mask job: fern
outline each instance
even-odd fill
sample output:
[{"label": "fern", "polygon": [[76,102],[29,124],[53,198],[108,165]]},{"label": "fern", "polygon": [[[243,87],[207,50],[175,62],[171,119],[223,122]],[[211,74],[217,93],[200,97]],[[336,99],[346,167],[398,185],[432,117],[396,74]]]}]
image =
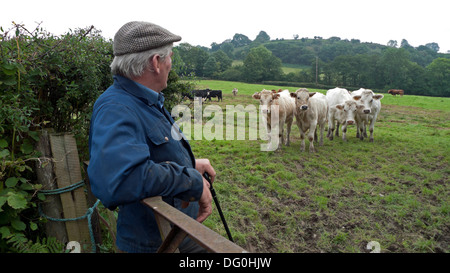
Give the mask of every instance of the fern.
[{"label": "fern", "polygon": [[63,253],[63,244],[53,237],[39,239],[38,237],[36,242],[27,239],[24,234],[20,233],[15,233],[8,239],[7,243],[11,245],[11,249],[13,252],[24,253]]}]

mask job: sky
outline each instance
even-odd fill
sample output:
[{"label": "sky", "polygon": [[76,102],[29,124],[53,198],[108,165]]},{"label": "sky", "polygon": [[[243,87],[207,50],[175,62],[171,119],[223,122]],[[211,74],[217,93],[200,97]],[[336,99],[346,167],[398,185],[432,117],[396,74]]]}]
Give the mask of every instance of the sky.
[{"label": "sky", "polygon": [[409,0],[330,0],[228,0],[224,1],[198,0],[165,0],[155,1],[127,0],[123,1],[111,0],[107,1],[99,0],[56,1],[52,0],[23,0],[19,1],[2,1],[0,16],[0,25],[5,30],[12,28],[12,21],[24,25],[31,31],[42,21],[41,27],[56,35],[60,35],[74,29],[87,27],[93,25],[96,29],[101,30],[104,37],[112,39],[117,30],[124,24],[130,21],[145,21],[157,24],[182,37],[182,42],[209,47],[214,42],[219,43],[232,38],[237,33],[245,35],[253,41],[260,31],[264,31],[273,39],[292,39],[296,33],[301,38],[319,36],[325,39],[335,36],[345,39],[358,39],[362,42],[371,42],[386,45],[389,40],[396,40],[399,46],[404,38],[410,45],[416,47],[434,42],[440,46],[440,53],[450,51],[450,21],[448,17],[448,0],[413,1]]}]

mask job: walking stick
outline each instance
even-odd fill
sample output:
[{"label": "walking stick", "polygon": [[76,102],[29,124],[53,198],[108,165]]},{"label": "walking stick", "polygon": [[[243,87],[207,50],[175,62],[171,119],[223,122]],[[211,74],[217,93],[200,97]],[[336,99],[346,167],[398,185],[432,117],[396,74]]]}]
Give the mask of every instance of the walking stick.
[{"label": "walking stick", "polygon": [[230,241],[233,242],[234,242],[227,224],[222,211],[214,189],[209,175],[206,171],[203,175],[205,178],[210,184],[210,191],[211,193],[217,208],[218,208],[219,214],[224,226]]}]

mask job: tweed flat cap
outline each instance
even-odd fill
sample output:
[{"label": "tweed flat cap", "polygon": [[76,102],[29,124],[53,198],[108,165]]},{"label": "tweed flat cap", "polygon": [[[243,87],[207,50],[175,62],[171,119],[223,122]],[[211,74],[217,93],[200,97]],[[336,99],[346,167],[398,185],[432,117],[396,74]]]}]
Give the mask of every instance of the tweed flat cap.
[{"label": "tweed flat cap", "polygon": [[181,37],[172,33],[165,29],[155,24],[146,22],[132,21],[134,22],[129,22],[122,26],[117,32],[114,37],[113,48],[114,55],[117,56],[133,53],[143,52],[144,51],[161,47],[181,40]]}]

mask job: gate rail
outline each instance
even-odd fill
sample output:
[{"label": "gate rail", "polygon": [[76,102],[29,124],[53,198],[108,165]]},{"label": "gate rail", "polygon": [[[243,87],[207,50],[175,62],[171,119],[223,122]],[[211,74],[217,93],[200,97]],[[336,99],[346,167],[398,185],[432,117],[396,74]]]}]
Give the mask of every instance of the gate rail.
[{"label": "gate rail", "polygon": [[[158,253],[171,253],[178,252],[178,247],[187,235],[188,236],[197,243],[208,251],[214,253],[246,253],[247,251],[234,243],[183,213],[163,201],[161,196],[147,198],[141,201],[153,210],[160,232],[163,242],[158,251]],[[169,225],[173,223],[173,228]]]}]

